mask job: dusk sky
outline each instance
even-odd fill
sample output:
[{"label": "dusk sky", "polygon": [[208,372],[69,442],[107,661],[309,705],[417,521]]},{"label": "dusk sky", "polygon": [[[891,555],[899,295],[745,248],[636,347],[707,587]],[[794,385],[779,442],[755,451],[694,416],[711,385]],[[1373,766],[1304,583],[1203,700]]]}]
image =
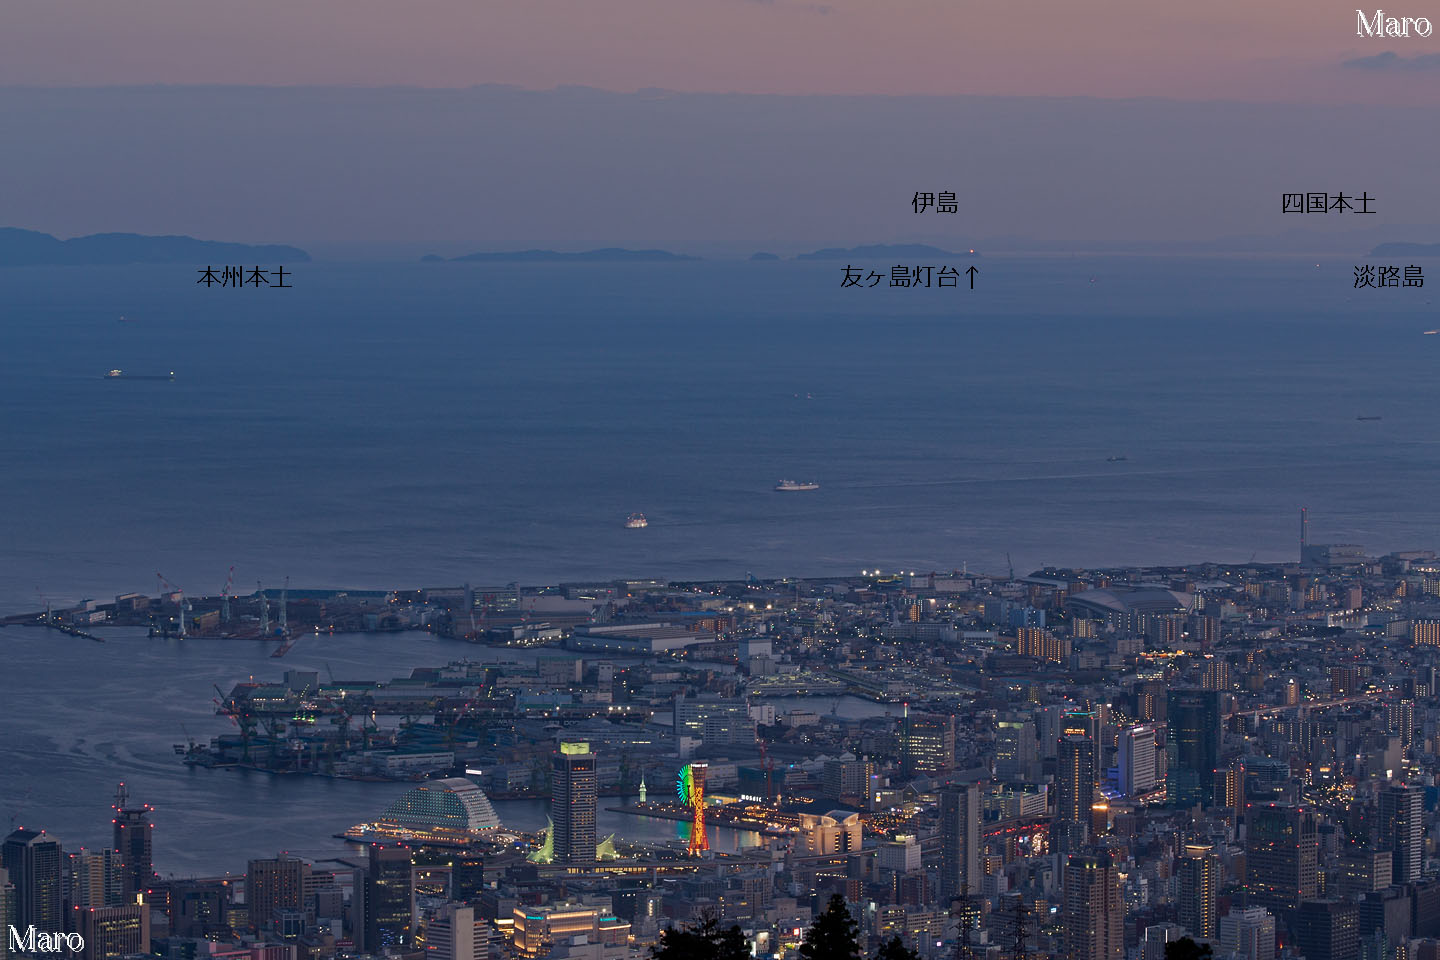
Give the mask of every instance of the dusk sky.
[{"label": "dusk sky", "polygon": [[[1430,111],[1440,102],[1440,37],[1357,38],[1355,8],[1333,2],[1101,3],[1019,0],[984,5],[938,0],[516,0],[248,0],[11,0],[0,14],[0,176],[10,186],[3,225],[70,236],[105,231],[190,234],[209,238],[455,255],[485,249],[657,246],[707,255],[912,240],[954,245],[1019,240],[1019,248],[1088,249],[1307,233],[1289,249],[1337,249],[1337,234],[1366,229],[1346,250],[1388,239],[1440,240],[1432,170],[1440,139]],[[1371,218],[1280,218],[1282,191],[1367,191],[1381,199]],[[925,189],[965,191],[964,217],[942,223],[905,218],[912,191]]]},{"label": "dusk sky", "polygon": [[[154,83],[412,85],[446,87],[502,82],[539,90],[572,83],[625,92],[652,86],[681,91],[770,93],[1087,95],[1327,102],[1434,103],[1440,76],[1440,38],[1372,39],[1356,37],[1355,7],[1332,0],[1224,0],[1189,3],[1118,0],[1094,5],[1063,0],[1008,0],[988,4],[955,0],[568,0],[250,0],[238,4],[211,0],[10,0],[0,14],[0,84],[91,85]],[[1392,15],[1440,15],[1422,4]],[[1387,53],[1393,55],[1346,66],[1348,62]]]}]

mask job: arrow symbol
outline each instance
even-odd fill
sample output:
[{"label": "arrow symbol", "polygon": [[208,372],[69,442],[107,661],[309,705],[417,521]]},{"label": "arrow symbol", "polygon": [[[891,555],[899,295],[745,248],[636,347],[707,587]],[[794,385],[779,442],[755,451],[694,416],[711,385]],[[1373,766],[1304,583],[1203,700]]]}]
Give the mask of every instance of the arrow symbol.
[{"label": "arrow symbol", "polygon": [[978,273],[978,268],[972,265],[966,270],[969,275],[970,283],[970,289],[974,290],[974,284],[975,274]]}]

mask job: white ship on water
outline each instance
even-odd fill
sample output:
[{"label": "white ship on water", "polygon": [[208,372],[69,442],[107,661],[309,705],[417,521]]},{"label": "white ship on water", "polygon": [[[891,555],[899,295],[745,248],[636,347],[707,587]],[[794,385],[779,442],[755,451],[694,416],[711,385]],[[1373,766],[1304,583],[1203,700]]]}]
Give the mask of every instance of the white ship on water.
[{"label": "white ship on water", "polygon": [[819,484],[815,482],[799,482],[791,480],[783,480],[773,488],[778,492],[792,492],[811,491],[819,489]]},{"label": "white ship on water", "polygon": [[648,521],[643,513],[636,512],[629,515],[625,522],[626,528],[633,529],[639,529],[648,526]]}]

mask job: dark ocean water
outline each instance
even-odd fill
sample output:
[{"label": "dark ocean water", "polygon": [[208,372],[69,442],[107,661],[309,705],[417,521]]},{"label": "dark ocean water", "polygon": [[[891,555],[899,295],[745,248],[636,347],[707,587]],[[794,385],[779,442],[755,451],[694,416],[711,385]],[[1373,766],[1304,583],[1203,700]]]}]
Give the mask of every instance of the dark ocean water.
[{"label": "dark ocean water", "polygon": [[[1435,374],[1440,344],[1428,289],[1352,290],[1352,265],[1275,259],[982,258],[976,290],[840,289],[841,263],[291,265],[293,290],[205,288],[188,267],[0,268],[0,610],[35,609],[40,594],[65,599],[155,588],[155,570],[194,592],[217,593],[231,564],[239,584],[376,587],[635,576],[675,578],[837,573],[868,567],[1002,569],[1008,551],[1017,566],[1289,557],[1296,552],[1298,506],[1310,506],[1313,537],[1386,549],[1440,544]],[[175,382],[102,379],[110,367],[141,375],[176,371]],[[774,494],[781,478],[819,480],[814,494]],[[643,532],[621,527],[636,509],[652,521]]]}]

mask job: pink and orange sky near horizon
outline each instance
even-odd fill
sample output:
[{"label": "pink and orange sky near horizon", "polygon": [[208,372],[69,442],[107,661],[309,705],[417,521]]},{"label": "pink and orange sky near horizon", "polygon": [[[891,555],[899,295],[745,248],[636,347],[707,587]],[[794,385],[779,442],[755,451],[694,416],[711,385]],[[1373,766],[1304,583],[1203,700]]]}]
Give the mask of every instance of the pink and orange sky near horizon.
[{"label": "pink and orange sky near horizon", "polygon": [[[9,0],[0,16],[0,85],[89,86],[145,84],[392,85],[455,87],[500,82],[535,89],[577,84],[624,92],[649,87],[695,92],[783,94],[943,94],[1125,97],[1152,96],[1191,100],[1428,105],[1440,100],[1440,36],[1379,39],[1356,37],[1356,8],[1329,0],[1219,0],[1207,3],[1125,0],[1086,5],[1068,0],[1002,0],[992,3],[927,0],[247,0]],[[1440,17],[1422,1],[1386,14]]]}]

